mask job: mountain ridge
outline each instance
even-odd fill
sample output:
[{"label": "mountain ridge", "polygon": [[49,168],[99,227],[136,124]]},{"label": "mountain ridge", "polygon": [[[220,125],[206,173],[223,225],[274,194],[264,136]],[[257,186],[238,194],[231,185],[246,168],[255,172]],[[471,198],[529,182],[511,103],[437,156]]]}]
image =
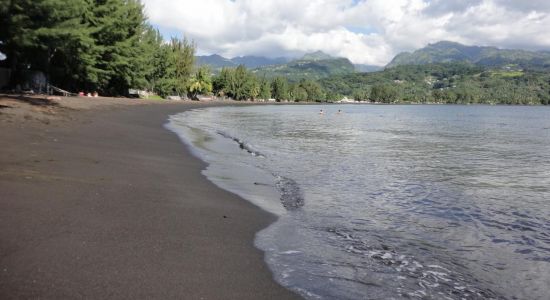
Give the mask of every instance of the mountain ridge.
[{"label": "mountain ridge", "polygon": [[242,64],[256,73],[266,77],[285,76],[292,80],[297,80],[303,78],[318,79],[334,75],[353,73],[375,72],[388,68],[405,65],[418,65],[448,63],[468,63],[490,68],[529,69],[533,70],[546,71],[550,70],[550,50],[542,51],[533,51],[518,49],[503,49],[492,46],[486,46],[466,45],[450,41],[440,41],[411,52],[403,52],[398,54],[384,67],[368,65],[353,64],[346,58],[332,56],[321,51],[306,53],[301,57],[292,59],[283,57],[271,58],[260,56],[241,56],[228,59],[219,55],[197,56],[197,64],[202,65],[209,65],[216,74],[224,67],[236,67]]},{"label": "mountain ridge", "polygon": [[335,57],[325,53],[322,51],[317,51],[311,52],[305,54],[301,57],[294,58],[282,57],[271,58],[269,57],[252,55],[238,56],[231,58],[227,58],[217,54],[195,56],[198,65],[209,65],[215,69],[223,67],[235,67],[242,65],[250,69],[266,66],[287,64],[288,63],[296,61],[317,61],[337,59],[342,59],[342,57]]},{"label": "mountain ridge", "polygon": [[283,76],[293,80],[297,80],[305,78],[312,79],[317,79],[335,75],[347,74],[356,72],[356,67],[346,58],[331,56],[321,51],[307,53],[301,57],[296,59],[280,58],[270,58],[258,56],[242,56],[229,59],[216,54],[205,56],[196,56],[198,65],[209,65],[212,70],[216,73],[225,67],[236,67],[239,65],[243,65],[252,70],[252,72],[265,77],[272,78],[278,76]]},{"label": "mountain ridge", "polygon": [[386,65],[386,68],[391,68],[402,65],[418,65],[439,63],[460,62],[465,62],[488,67],[502,67],[508,65],[515,65],[525,68],[550,68],[550,51],[531,51],[519,49],[502,49],[492,46],[471,46],[449,41],[440,41],[440,42],[429,44],[425,47],[416,50],[412,52],[404,52],[400,53],[393,58],[391,62]]},{"label": "mountain ridge", "polygon": [[322,60],[327,60],[336,58],[319,50],[314,52],[307,53],[299,60],[311,60],[315,61]]},{"label": "mountain ridge", "polygon": [[335,75],[341,75],[355,73],[355,66],[346,58],[337,58],[323,59],[319,58],[313,59],[309,56],[305,56],[300,59],[292,61],[286,64],[260,67],[251,71],[258,75],[270,78],[281,76],[285,77],[292,81],[297,81],[301,79],[319,79]]}]

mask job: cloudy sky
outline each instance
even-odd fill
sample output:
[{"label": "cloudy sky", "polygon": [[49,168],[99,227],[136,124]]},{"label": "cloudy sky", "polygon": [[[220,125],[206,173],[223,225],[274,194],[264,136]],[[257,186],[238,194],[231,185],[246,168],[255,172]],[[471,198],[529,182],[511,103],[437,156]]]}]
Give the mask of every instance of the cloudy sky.
[{"label": "cloudy sky", "polygon": [[332,55],[346,57],[357,64],[386,65],[398,52],[411,51],[441,40],[448,40],[473,45],[489,45],[504,48],[517,48],[537,50],[550,50],[550,0],[308,0],[143,0],[150,22],[160,29],[165,37],[185,35],[197,43],[199,54],[219,54],[229,57],[245,55],[260,55],[273,57],[284,56],[294,57],[309,52],[320,50]]}]

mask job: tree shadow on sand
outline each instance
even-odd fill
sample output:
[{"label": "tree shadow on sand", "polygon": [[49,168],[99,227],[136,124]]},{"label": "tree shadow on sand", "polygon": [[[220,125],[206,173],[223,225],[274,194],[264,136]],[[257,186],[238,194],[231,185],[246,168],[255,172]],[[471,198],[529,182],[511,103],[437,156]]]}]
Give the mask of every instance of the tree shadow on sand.
[{"label": "tree shadow on sand", "polygon": [[[60,105],[56,102],[45,98],[41,98],[33,97],[22,95],[17,96],[13,95],[6,95],[5,98],[7,98],[22,102],[35,106],[39,106],[43,107],[48,106],[58,106]],[[0,107],[1,108],[7,108],[5,107]]]}]

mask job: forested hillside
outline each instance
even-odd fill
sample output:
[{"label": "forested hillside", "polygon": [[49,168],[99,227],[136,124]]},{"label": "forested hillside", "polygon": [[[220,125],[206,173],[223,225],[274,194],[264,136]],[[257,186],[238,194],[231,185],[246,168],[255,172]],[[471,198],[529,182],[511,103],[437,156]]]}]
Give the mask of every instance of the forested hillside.
[{"label": "forested hillside", "polygon": [[442,41],[427,46],[410,53],[406,52],[398,54],[386,67],[393,67],[403,65],[418,65],[439,63],[464,62],[475,64],[487,67],[502,67],[511,65],[519,67],[540,70],[550,70],[550,53],[541,51],[511,50],[513,49],[501,49],[494,47],[469,46],[454,42]]},{"label": "forested hillside", "polygon": [[453,42],[442,41],[417,50],[411,53],[401,53],[390,62],[384,71],[366,74],[354,74],[328,78],[321,81],[322,86],[331,92],[351,96],[355,99],[390,103],[401,102],[426,103],[458,103],[547,104],[550,100],[550,54],[546,52],[539,52],[520,50],[499,49],[495,47],[468,46]]},{"label": "forested hillside", "polygon": [[[217,74],[225,67],[238,67],[240,64],[246,67],[259,77],[263,77],[272,79],[276,77],[284,77],[293,82],[297,82],[303,79],[308,79],[312,80],[316,79],[325,78],[334,75],[350,74],[356,72],[356,67],[348,59],[339,57],[333,57],[320,51],[308,53],[302,57],[297,59],[279,58],[270,58],[258,56],[247,56],[237,57],[229,59],[216,54],[207,56],[196,56],[197,64],[201,66],[208,66],[213,73]],[[368,71],[372,70],[373,66],[365,66]]]},{"label": "forested hillside", "polygon": [[303,79],[310,79],[314,80],[336,75],[350,74],[355,72],[355,67],[347,58],[324,58],[314,59],[306,55],[304,58],[292,61],[286,64],[280,65],[265,66],[253,70],[254,73],[261,77],[273,78],[280,76],[284,77],[294,82]]},{"label": "forested hillside", "polygon": [[467,63],[446,63],[444,64],[410,65],[389,68],[380,72],[353,74],[328,78],[320,80],[320,84],[329,92],[342,95],[347,95],[357,100],[364,101],[373,101],[385,103],[456,103],[521,104],[547,104],[550,100],[550,73],[513,67],[489,68]]}]

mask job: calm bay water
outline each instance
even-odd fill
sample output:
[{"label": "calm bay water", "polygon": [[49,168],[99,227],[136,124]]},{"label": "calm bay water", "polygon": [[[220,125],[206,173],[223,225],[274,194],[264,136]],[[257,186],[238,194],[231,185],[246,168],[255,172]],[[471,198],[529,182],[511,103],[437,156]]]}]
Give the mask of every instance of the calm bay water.
[{"label": "calm bay water", "polygon": [[[310,299],[394,299],[411,298],[440,299],[550,299],[550,107],[458,106],[396,106],[348,105],[338,106],[290,105],[283,106],[220,107],[189,111],[172,117],[168,127],[179,134],[209,166],[203,173],[217,185],[236,193],[265,209],[280,216],[278,221],[258,234],[255,244],[266,253],[266,260],[278,282]],[[317,114],[322,108],[326,115]]]}]

